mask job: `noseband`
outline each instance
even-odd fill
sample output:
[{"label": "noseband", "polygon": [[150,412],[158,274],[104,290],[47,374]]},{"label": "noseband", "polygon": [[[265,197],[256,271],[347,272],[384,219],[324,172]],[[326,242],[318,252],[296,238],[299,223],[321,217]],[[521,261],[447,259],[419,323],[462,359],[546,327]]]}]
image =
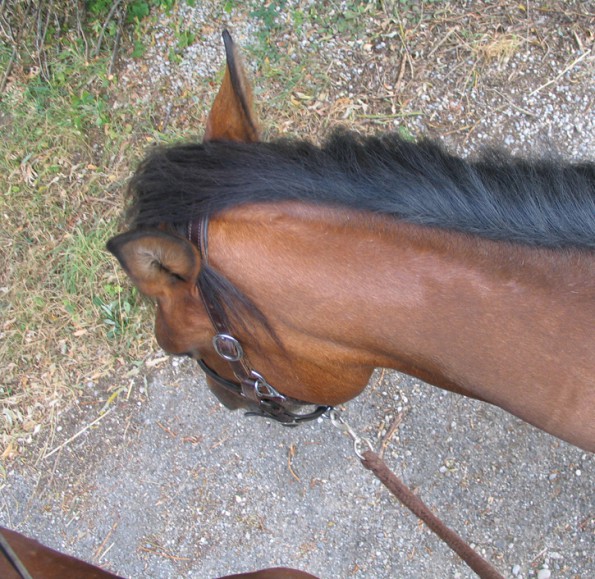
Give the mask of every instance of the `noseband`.
[{"label": "noseband", "polygon": [[[201,298],[216,333],[212,340],[213,346],[217,355],[227,362],[238,382],[228,380],[219,375],[201,359],[196,360],[200,367],[210,379],[227,391],[247,401],[255,410],[247,413],[247,415],[271,418],[288,426],[295,426],[302,422],[316,419],[332,408],[328,406],[317,406],[313,412],[298,415],[289,409],[298,406],[312,406],[312,404],[290,398],[282,394],[269,384],[262,374],[252,368],[239,341],[232,335],[227,321],[213,302],[209,300],[199,277],[197,284]],[[188,239],[197,246],[201,260],[201,267],[208,265],[208,216],[188,223]]]}]

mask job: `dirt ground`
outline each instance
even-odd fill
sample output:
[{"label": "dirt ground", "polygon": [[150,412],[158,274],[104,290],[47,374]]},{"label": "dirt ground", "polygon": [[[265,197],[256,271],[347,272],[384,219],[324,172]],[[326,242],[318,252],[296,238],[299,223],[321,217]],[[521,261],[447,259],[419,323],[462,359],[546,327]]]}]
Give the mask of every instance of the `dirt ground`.
[{"label": "dirt ground", "polygon": [[[149,377],[131,379],[130,398],[123,400],[94,427],[35,466],[9,473],[0,504],[3,524],[25,532],[62,551],[74,554],[128,577],[210,577],[282,564],[306,570],[323,578],[350,577],[473,577],[473,573],[416,519],[392,500],[354,456],[350,441],[325,421],[289,429],[265,420],[230,413],[207,395],[201,374],[190,361],[167,361]],[[394,373],[377,374],[364,395],[348,405],[348,420],[377,442],[400,414],[403,420],[385,455],[390,465],[444,521],[479,549],[506,576],[530,577],[547,568],[554,577],[590,577],[595,566],[593,543],[593,457],[491,407],[440,391]],[[60,440],[67,440],[98,416],[88,405],[98,394],[91,388],[78,407],[66,414]]]},{"label": "dirt ground", "polygon": [[[201,371],[190,361],[170,358],[156,350],[141,369],[132,369],[106,414],[99,412],[115,386],[108,380],[89,383],[75,406],[62,411],[56,432],[32,445],[29,459],[8,464],[0,496],[0,523],[119,574],[139,578],[205,578],[278,565],[303,569],[323,578],[472,577],[472,572],[414,517],[402,509],[359,463],[348,440],[325,420],[292,429],[225,410],[208,394]],[[299,32],[288,24],[291,10],[313,5],[295,1],[278,11],[279,25],[271,39],[294,61],[311,59],[316,74],[303,74],[287,95],[284,114],[279,103],[266,100],[269,92],[282,90],[284,80],[257,60],[258,51],[247,52],[247,65],[254,73],[255,92],[266,133],[321,135],[337,122],[368,131],[401,129],[413,135],[431,134],[462,154],[471,154],[483,145],[497,145],[516,153],[547,153],[574,158],[595,158],[593,4],[570,2],[562,12],[555,3],[533,2],[506,8],[495,2],[443,3],[448,9],[413,24],[402,16],[365,12],[355,14],[366,25],[323,31],[303,20]],[[380,446],[396,419],[400,423],[386,445],[385,459],[442,519],[470,542],[507,577],[589,578],[595,574],[594,457],[489,406],[441,391],[394,372],[377,372],[363,395],[347,405],[347,419]],[[256,45],[261,21],[236,9],[223,13],[217,3],[203,2],[197,8],[181,7],[174,15],[199,28],[200,37],[174,66],[162,57],[173,35],[173,16],[163,16],[142,61],[123,58],[120,67],[121,83],[131,95],[143,90],[156,101],[156,114],[173,123],[185,113],[177,106],[192,89],[194,78],[208,78],[218,71],[224,57],[218,31],[227,25],[240,45]],[[347,2],[327,7],[345,15]],[[436,4],[408,2],[436,9]]]}]

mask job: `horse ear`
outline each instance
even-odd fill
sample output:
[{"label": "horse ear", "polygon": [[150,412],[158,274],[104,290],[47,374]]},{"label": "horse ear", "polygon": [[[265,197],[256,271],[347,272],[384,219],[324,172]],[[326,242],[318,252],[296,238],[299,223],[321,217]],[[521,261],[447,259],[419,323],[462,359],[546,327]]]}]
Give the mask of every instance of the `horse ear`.
[{"label": "horse ear", "polygon": [[259,137],[257,125],[254,119],[252,104],[252,92],[251,87],[241,63],[240,55],[228,31],[224,29],[223,36],[226,54],[226,70],[222,84],[211,109],[207,122],[204,141],[223,140],[249,143],[258,141]]},{"label": "horse ear", "polygon": [[147,231],[134,230],[117,236],[110,239],[107,244],[107,248],[118,260],[133,282],[142,293],[150,297],[157,297],[166,295],[185,282],[194,284],[199,272],[199,260],[191,243],[186,240],[157,230]]}]

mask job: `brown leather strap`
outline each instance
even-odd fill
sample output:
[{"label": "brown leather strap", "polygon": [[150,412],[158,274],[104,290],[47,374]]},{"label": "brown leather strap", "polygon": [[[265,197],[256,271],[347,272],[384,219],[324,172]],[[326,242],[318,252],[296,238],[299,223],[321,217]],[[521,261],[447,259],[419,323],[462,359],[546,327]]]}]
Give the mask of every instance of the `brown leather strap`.
[{"label": "brown leather strap", "polygon": [[475,551],[454,531],[449,528],[437,517],[431,511],[397,476],[392,473],[385,463],[375,452],[368,450],[362,454],[362,463],[364,467],[372,471],[378,478],[393,494],[406,507],[420,519],[454,551],[458,554],[471,569],[482,579],[505,579],[498,571]]},{"label": "brown leather strap", "polygon": [[187,238],[198,247],[201,260],[201,270],[197,283],[199,293],[216,334],[213,338],[213,346],[220,357],[227,361],[238,382],[236,384],[220,376],[207,366],[203,359],[197,361],[208,376],[223,388],[250,401],[256,410],[247,414],[269,417],[289,426],[294,426],[302,422],[316,419],[329,410],[329,406],[318,405],[314,411],[303,414],[297,414],[293,412],[294,405],[311,406],[311,404],[286,397],[270,385],[263,376],[254,370],[247,359],[240,343],[230,332],[230,325],[224,309],[218,297],[207,291],[204,275],[208,270],[208,217],[204,216],[187,224]]},{"label": "brown leather strap", "polygon": [[201,247],[200,242],[199,244],[200,239],[201,221],[199,220],[189,221],[187,226],[188,228],[187,234],[188,238],[193,244],[199,248]]},{"label": "brown leather strap", "polygon": [[[207,313],[218,335],[229,336],[230,340],[219,339],[217,351],[224,356],[241,385],[245,395],[253,401],[258,401],[253,385],[254,381],[249,367],[243,356],[237,356],[238,359],[233,359],[235,356],[234,343],[239,347],[239,343],[231,335],[227,321],[223,317],[213,301],[205,299],[204,293],[200,287],[199,281],[200,294]],[[188,239],[198,247],[202,262],[201,267],[208,266],[208,216],[201,219],[192,221],[188,224]]]}]

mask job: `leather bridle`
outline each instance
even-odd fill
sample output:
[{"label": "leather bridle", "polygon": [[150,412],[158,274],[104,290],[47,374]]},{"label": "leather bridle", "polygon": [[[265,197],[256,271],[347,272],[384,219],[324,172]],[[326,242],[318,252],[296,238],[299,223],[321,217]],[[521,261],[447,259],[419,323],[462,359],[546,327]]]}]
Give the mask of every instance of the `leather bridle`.
[{"label": "leather bridle", "polygon": [[[203,278],[199,275],[197,286],[204,305],[216,333],[212,339],[212,344],[217,355],[228,363],[238,382],[233,382],[219,375],[200,358],[196,361],[209,378],[225,390],[247,401],[252,410],[246,414],[271,418],[288,426],[295,426],[302,422],[316,419],[332,408],[328,406],[319,405],[312,412],[301,414],[291,411],[297,406],[313,406],[313,404],[290,398],[282,394],[267,382],[263,375],[252,368],[240,343],[232,334],[227,321],[215,303],[208,299],[202,280]],[[208,266],[208,216],[188,223],[187,230],[188,239],[198,248],[201,260],[201,268]]]}]

